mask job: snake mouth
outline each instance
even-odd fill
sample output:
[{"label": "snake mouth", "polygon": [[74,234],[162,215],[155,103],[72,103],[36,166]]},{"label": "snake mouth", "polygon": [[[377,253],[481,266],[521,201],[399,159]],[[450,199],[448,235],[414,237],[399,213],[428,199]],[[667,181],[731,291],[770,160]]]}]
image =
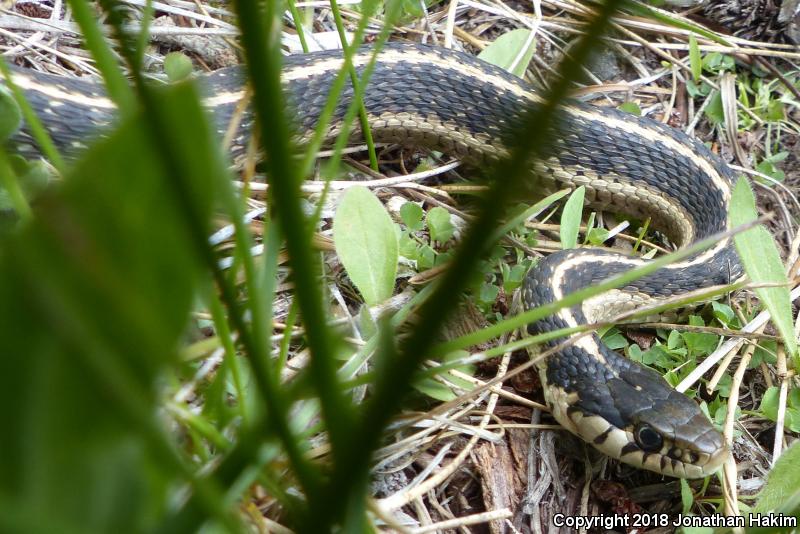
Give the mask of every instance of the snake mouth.
[{"label": "snake mouth", "polygon": [[715,472],[729,458],[730,451],[721,441],[721,437],[716,433],[720,443],[715,439],[706,447],[685,443],[678,445],[674,443],[666,443],[657,451],[646,451],[638,444],[633,432],[616,427],[600,416],[585,414],[573,409],[569,415],[572,424],[568,429],[603,453],[629,465],[668,476],[691,479],[703,478]]},{"label": "snake mouth", "polygon": [[649,453],[639,450],[623,454],[619,459],[624,462],[634,466],[656,472],[664,475],[690,479],[703,478],[712,474],[726,461],[729,455],[729,449],[724,446],[709,453],[692,452],[692,456],[696,459],[694,463],[673,459],[668,454],[656,453]]}]

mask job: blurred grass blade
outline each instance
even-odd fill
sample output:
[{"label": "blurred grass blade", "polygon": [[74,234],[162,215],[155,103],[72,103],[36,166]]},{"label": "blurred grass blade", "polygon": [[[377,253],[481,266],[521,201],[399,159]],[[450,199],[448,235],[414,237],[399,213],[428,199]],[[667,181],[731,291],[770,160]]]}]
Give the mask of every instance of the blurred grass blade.
[{"label": "blurred grass blade", "polygon": [[[54,524],[89,532],[147,530],[158,520],[170,498],[170,487],[192,480],[192,471],[176,453],[158,418],[156,379],[177,362],[177,348],[188,319],[188,311],[203,270],[191,241],[191,223],[181,218],[167,189],[169,179],[138,118],[126,122],[105,141],[94,147],[60,186],[39,198],[35,220],[15,236],[0,242],[0,333],[4,347],[0,367],[0,402],[17,408],[0,412],[4,436],[0,443],[0,492],[6,505],[37,512]],[[181,86],[159,94],[185,141],[172,147],[175,158],[182,162],[190,155],[196,162],[192,195],[201,216],[209,220],[217,181],[227,176],[192,87]],[[211,514],[233,529],[237,523],[220,510],[221,494],[205,482],[194,487]]]},{"label": "blurred grass blade", "polygon": [[[119,67],[115,54],[105,37],[98,22],[97,14],[86,0],[66,0],[72,10],[72,14],[80,28],[82,37],[88,50],[90,50],[103,79],[109,97],[115,102],[123,116],[133,112],[136,102],[135,95]],[[125,9],[125,6],[116,6],[120,9]]]},{"label": "blurred grass blade", "polygon": [[[271,206],[275,208],[289,254],[289,262],[295,282],[295,294],[299,304],[311,355],[310,376],[318,394],[335,462],[343,455],[342,449],[353,432],[353,416],[351,404],[345,397],[342,385],[337,378],[333,355],[336,339],[327,323],[322,296],[319,267],[311,243],[311,231],[301,205],[300,183],[302,178],[292,156],[295,151],[291,141],[288,112],[281,84],[280,32],[266,30],[277,28],[283,11],[283,2],[262,2],[238,0],[234,5],[241,30],[249,77],[254,91],[253,104],[268,174],[278,178],[271,181]],[[309,505],[322,512],[331,505],[315,493],[313,487],[306,487]]]},{"label": "blurred grass blade", "polygon": [[366,488],[353,483],[366,483],[373,451],[378,447],[385,428],[400,408],[416,371],[437,337],[438,332],[455,307],[454,302],[466,285],[478,263],[491,246],[490,240],[498,221],[504,213],[506,204],[521,187],[524,178],[530,177],[531,161],[534,156],[541,157],[557,113],[558,102],[567,94],[570,85],[580,72],[580,65],[588,56],[594,46],[595,39],[604,31],[621,0],[609,0],[599,14],[584,29],[584,35],[573,48],[572,57],[560,65],[560,74],[544,97],[545,104],[523,112],[518,129],[508,133],[510,156],[496,164],[489,172],[490,189],[479,200],[479,211],[473,224],[469,227],[454,254],[451,268],[447,270],[439,281],[433,295],[418,309],[418,321],[415,328],[403,341],[397,357],[377,371],[372,397],[367,402],[357,431],[350,435],[343,460],[336,463],[326,497],[334,510],[349,510],[364,498]]},{"label": "blurred grass blade", "polygon": [[32,136],[36,142],[40,151],[62,176],[65,171],[65,165],[49,134],[26,99],[24,94],[20,88],[13,82],[11,71],[3,58],[0,58],[0,72],[2,72],[4,83],[11,93]]}]

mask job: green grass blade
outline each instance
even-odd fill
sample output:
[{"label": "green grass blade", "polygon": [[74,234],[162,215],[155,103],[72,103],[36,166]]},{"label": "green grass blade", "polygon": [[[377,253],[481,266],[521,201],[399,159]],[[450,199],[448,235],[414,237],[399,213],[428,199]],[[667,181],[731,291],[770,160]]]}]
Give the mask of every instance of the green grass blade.
[{"label": "green grass blade", "polygon": [[[242,34],[242,41],[245,47],[248,73],[254,90],[253,105],[260,127],[260,140],[267,156],[267,168],[270,176],[281,177],[271,183],[272,205],[278,207],[276,213],[282,229],[289,254],[289,263],[294,276],[296,293],[312,356],[311,375],[319,396],[329,435],[335,461],[343,454],[341,450],[353,429],[351,408],[336,377],[333,355],[334,337],[327,324],[319,281],[319,273],[310,242],[311,234],[300,203],[300,175],[291,158],[294,151],[290,143],[289,119],[280,80],[281,60],[278,35],[265,32],[264,23],[272,27],[282,12],[282,2],[268,2],[264,5],[257,2],[241,0],[234,3]],[[307,487],[306,491],[311,504],[322,509],[326,507],[312,487]]]},{"label": "green grass blade", "polygon": [[[116,104],[122,116],[133,112],[136,102],[135,96],[119,67],[113,51],[108,44],[97,21],[97,17],[86,0],[67,0],[74,18],[80,28],[86,48],[90,51],[103,78],[108,95]],[[120,28],[122,24],[120,20],[119,24]]]},{"label": "green grass blade", "polygon": [[[373,137],[370,128],[366,109],[361,98],[356,98],[358,109],[364,140],[368,148],[368,152],[371,168],[376,171],[378,170],[378,164]],[[335,25],[339,34],[341,44],[343,49],[357,49],[360,43],[356,41],[348,43],[341,14],[337,0],[329,0],[329,4],[334,18]],[[361,82],[354,67],[351,64],[348,70],[351,82],[354,89],[354,93],[359,94],[359,86]]]},{"label": "green grass blade", "polygon": [[728,238],[755,226],[758,222],[749,222],[730,231],[711,236],[688,247],[653,260],[642,266],[632,269],[598,284],[577,290],[558,301],[526,311],[515,316],[496,323],[484,329],[435,346],[431,351],[431,357],[438,356],[496,338],[504,333],[512,331],[543,318],[563,308],[577,304],[588,298],[598,295],[608,290],[623,286],[637,279],[652,273],[663,267],[681,260],[715,245],[722,239]]},{"label": "green grass blade", "polygon": [[[448,269],[439,282],[433,297],[424,303],[419,311],[419,323],[411,334],[401,345],[398,358],[379,371],[374,388],[374,394],[365,406],[365,413],[358,431],[351,438],[344,461],[337,462],[327,495],[335,509],[346,509],[352,501],[363,498],[363,488],[355,488],[349,484],[349,480],[363,480],[368,470],[372,453],[378,446],[385,427],[400,407],[420,362],[426,357],[438,331],[454,308],[454,300],[464,287],[479,260],[490,247],[489,238],[502,214],[507,200],[529,173],[531,154],[541,150],[555,116],[558,103],[566,94],[570,83],[580,73],[580,63],[588,56],[594,41],[606,27],[619,2],[612,0],[606,4],[600,15],[584,28],[586,34],[573,49],[573,59],[561,65],[561,74],[545,97],[546,104],[525,115],[517,135],[508,136],[516,142],[511,148],[509,158],[498,163],[492,170],[489,191],[481,198],[479,215],[466,233],[454,256],[453,268]],[[349,492],[341,491],[347,487]]]},{"label": "green grass blade", "polygon": [[54,144],[49,134],[26,99],[23,92],[20,89],[13,81],[10,69],[3,58],[0,56],[0,68],[6,85],[10,90],[34,139],[45,158],[49,161],[60,175],[63,176],[66,169],[64,162]]}]

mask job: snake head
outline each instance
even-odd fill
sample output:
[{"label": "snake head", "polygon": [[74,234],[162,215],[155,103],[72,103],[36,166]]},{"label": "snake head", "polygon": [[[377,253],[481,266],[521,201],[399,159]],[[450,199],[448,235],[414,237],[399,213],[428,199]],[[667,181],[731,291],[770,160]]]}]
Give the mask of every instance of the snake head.
[{"label": "snake head", "polygon": [[701,478],[715,472],[730,455],[722,437],[697,404],[671,387],[657,372],[634,366],[619,372],[602,385],[607,388],[601,404],[579,402],[570,415],[578,434],[603,452],[625,463],[667,475],[683,478]]}]

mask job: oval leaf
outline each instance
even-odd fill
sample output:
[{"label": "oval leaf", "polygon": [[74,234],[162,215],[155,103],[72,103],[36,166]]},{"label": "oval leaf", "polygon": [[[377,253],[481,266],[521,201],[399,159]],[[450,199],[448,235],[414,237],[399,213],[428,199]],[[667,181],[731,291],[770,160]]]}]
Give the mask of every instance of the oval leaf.
[{"label": "oval leaf", "polygon": [[[780,332],[788,352],[795,357],[797,356],[797,344],[794,333],[790,294],[784,267],[777,248],[771,235],[761,225],[734,236],[734,242],[744,268],[751,281],[756,284],[769,284],[774,287],[756,287],[755,291],[770,313],[772,321]],[[737,182],[732,195],[731,208],[731,221],[733,226],[738,226],[757,219],[754,196],[747,180],[741,177]]]},{"label": "oval leaf", "polygon": [[346,191],[337,209],[333,224],[334,245],[341,261],[348,274],[368,305],[372,306],[389,298],[393,292],[399,254],[397,236],[393,222],[384,207],[374,194],[364,187],[353,187]]},{"label": "oval leaf", "polygon": [[580,186],[572,193],[565,204],[561,218],[560,235],[562,249],[568,249],[577,247],[577,239],[580,226],[585,193],[585,186]]},{"label": "oval leaf", "polygon": [[535,39],[530,38],[531,34],[530,30],[524,29],[517,29],[502,35],[481,52],[478,57],[488,62],[504,69],[519,77],[523,77],[535,51]]}]

